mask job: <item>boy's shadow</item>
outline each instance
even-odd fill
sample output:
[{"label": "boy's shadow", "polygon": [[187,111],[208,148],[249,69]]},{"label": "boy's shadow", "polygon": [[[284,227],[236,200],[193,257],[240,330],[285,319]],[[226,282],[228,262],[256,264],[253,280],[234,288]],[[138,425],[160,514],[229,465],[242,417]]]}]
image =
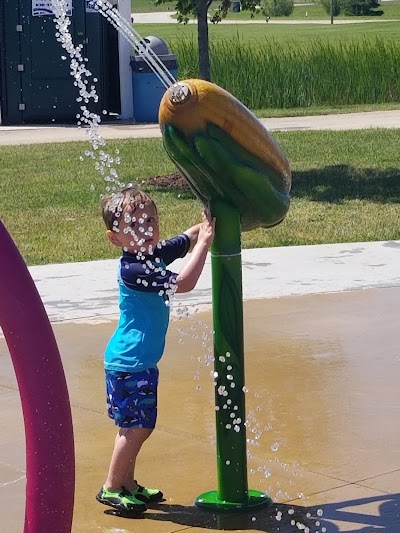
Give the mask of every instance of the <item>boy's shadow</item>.
[{"label": "boy's shadow", "polygon": [[[348,533],[400,533],[400,494],[397,493],[345,501],[317,506],[303,507],[289,503],[279,504],[273,503],[270,507],[248,513],[218,514],[202,510],[194,506],[186,506],[174,504],[162,503],[156,504],[139,518],[147,520],[164,521],[190,527],[231,531],[240,530],[246,530],[261,531],[267,533],[293,533],[306,530],[310,533],[314,533],[323,531],[327,533],[339,533],[344,530]],[[378,503],[378,514],[371,514],[362,506]],[[347,522],[352,524],[351,531],[342,529],[331,521]]]}]

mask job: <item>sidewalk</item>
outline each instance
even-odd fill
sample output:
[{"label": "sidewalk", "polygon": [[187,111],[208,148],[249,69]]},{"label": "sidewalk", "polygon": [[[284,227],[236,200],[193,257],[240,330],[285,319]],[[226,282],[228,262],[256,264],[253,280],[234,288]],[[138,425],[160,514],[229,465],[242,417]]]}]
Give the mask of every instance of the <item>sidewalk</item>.
[{"label": "sidewalk", "polygon": [[[253,249],[247,249],[242,251],[243,271],[243,291],[245,300],[265,299],[323,293],[328,293],[372,288],[400,286],[400,241],[379,242],[285,247]],[[30,271],[52,322],[83,319],[91,321],[118,314],[118,299],[116,279],[117,260],[101,260],[94,263],[76,263],[36,266],[31,267]],[[210,255],[205,268],[195,289],[187,294],[173,296],[172,309],[182,306],[189,306],[192,310],[198,308],[203,309],[211,305],[211,274]],[[172,270],[179,271],[185,260],[178,260],[171,265]]]},{"label": "sidewalk", "polygon": [[[389,111],[379,111],[345,114],[274,118],[260,119],[261,123],[270,131],[317,130],[349,130],[373,128],[400,128],[400,110],[391,110]],[[0,126],[0,145],[17,145],[39,143],[70,142],[75,141],[88,141],[85,129],[70,125],[29,125],[25,126]],[[105,140],[116,139],[162,137],[158,124],[140,124],[136,125],[124,123],[118,124],[109,124],[103,123],[98,130],[100,134]]]}]

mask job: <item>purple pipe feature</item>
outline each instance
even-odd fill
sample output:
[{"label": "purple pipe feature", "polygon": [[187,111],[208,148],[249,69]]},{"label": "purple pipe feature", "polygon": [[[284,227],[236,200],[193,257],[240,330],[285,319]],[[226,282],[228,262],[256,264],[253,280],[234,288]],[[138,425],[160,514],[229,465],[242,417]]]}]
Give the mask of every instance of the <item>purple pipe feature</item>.
[{"label": "purple pipe feature", "polygon": [[75,475],[74,441],[71,409],[65,376],[59,352],[52,328],[40,297],[26,265],[16,246],[0,220],[0,322],[11,356],[19,388],[24,420],[26,444],[26,468],[27,472],[25,518],[24,533],[70,533],[72,527]]}]

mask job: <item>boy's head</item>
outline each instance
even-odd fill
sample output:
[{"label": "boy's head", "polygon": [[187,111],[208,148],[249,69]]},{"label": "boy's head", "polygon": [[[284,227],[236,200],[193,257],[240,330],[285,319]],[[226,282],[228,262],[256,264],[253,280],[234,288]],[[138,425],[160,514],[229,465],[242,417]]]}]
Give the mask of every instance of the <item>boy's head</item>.
[{"label": "boy's head", "polygon": [[133,253],[141,252],[145,254],[151,254],[159,240],[159,220],[156,206],[153,200],[145,193],[133,187],[128,187],[120,191],[117,191],[103,198],[101,205],[102,209],[102,216],[107,228],[107,235],[112,244],[126,251]]}]

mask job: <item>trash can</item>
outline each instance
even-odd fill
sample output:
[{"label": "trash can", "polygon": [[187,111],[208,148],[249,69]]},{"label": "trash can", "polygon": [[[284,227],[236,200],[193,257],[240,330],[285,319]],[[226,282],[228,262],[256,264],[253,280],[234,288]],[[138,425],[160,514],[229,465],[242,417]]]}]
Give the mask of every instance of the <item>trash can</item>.
[{"label": "trash can", "polygon": [[[166,88],[141,55],[136,55],[131,57],[130,63],[132,72],[133,92],[133,113],[136,122],[143,123],[153,123],[158,122],[158,113],[161,100],[166,90]],[[148,36],[143,39],[144,43],[154,52],[165,66],[176,79],[177,76],[177,60],[176,55],[170,53],[167,43],[158,37],[152,36]]]},{"label": "trash can", "polygon": [[241,11],[241,6],[240,1],[231,1],[230,4],[230,11],[233,12],[237,13]]}]

